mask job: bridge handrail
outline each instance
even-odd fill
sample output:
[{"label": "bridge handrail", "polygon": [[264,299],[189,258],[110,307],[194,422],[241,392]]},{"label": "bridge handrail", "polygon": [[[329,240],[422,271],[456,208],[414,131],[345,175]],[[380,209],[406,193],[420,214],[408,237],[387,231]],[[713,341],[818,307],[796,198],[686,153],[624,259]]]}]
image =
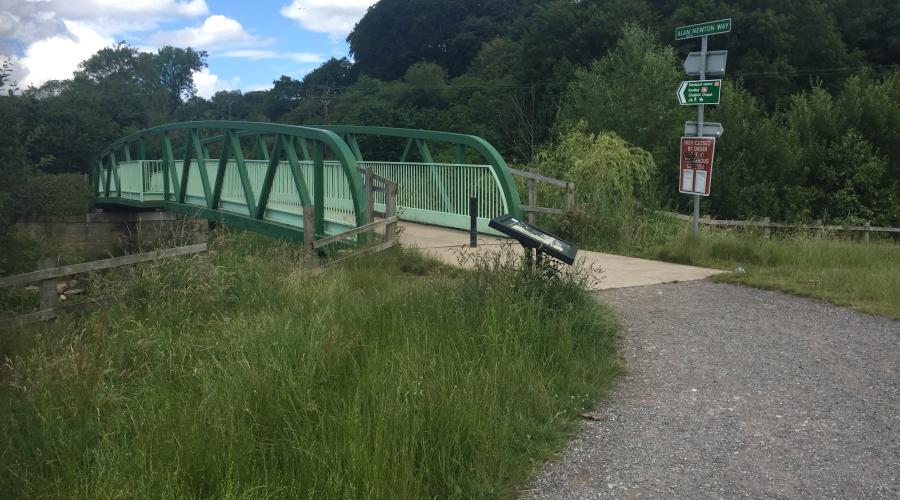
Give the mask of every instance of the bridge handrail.
[{"label": "bridge handrail", "polygon": [[[414,129],[368,126],[340,125],[315,125],[314,127],[344,135],[365,135],[395,137],[416,140],[440,142],[470,147],[483,157],[494,172],[498,183],[505,198],[508,210],[515,216],[522,217],[520,205],[519,193],[508,166],[498,151],[488,142],[477,136],[457,133]],[[354,137],[349,142],[352,149],[357,156],[357,160],[363,161]],[[464,160],[458,163],[466,163]]]},{"label": "bridge handrail", "polygon": [[[190,157],[192,148],[201,149],[204,142],[209,144],[210,140],[200,140],[199,130],[223,130],[227,133],[216,137],[221,141],[228,133],[237,138],[250,134],[259,136],[270,135],[307,139],[328,147],[339,163],[348,183],[353,206],[356,226],[367,224],[364,207],[362,178],[353,152],[340,136],[331,131],[310,127],[292,125],[238,121],[204,120],[161,125],[136,132],[115,141],[97,153],[92,162],[92,177],[91,181],[95,196],[100,197],[97,187],[98,178],[102,172],[106,172],[105,177],[100,177],[105,181],[106,187],[105,193],[109,197],[110,177],[114,178],[119,186],[116,154],[123,150],[124,155],[120,157],[127,161],[131,160],[131,143],[139,142],[139,159],[144,161],[143,144],[149,137],[162,136],[164,143],[163,159],[168,168],[174,168],[175,158],[171,151],[171,144],[168,139],[170,132],[185,130],[190,133],[186,147],[187,158],[198,159]],[[314,204],[304,187],[298,190],[303,205]],[[207,183],[205,169],[199,170],[205,186]],[[168,188],[169,172],[163,177]],[[174,203],[167,198],[162,203],[167,204]],[[216,200],[213,194],[212,203]]]}]

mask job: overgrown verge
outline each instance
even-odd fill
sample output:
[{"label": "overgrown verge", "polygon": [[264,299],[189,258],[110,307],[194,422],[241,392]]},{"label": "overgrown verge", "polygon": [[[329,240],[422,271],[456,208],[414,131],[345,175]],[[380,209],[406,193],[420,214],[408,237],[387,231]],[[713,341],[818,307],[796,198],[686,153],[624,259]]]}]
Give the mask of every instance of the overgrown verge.
[{"label": "overgrown verge", "polygon": [[733,272],[717,276],[716,280],[780,290],[799,295],[817,298],[869,312],[900,319],[900,246],[890,240],[862,243],[836,237],[816,238],[800,234],[786,234],[766,238],[756,232],[703,228],[698,239],[692,239],[688,228],[682,224],[682,230],[665,243],[642,248],[634,253],[644,257],[680,263],[728,270]]},{"label": "overgrown verge", "polygon": [[[659,206],[650,182],[657,167],[649,153],[628,143],[612,132],[591,133],[582,121],[561,133],[554,145],[542,151],[536,163],[542,173],[576,183],[577,210],[561,219],[545,217],[539,221],[583,248],[693,265],[723,269],[734,272],[719,276],[718,280],[775,289],[817,298],[900,319],[900,246],[890,240],[861,243],[837,236],[814,238],[805,234],[784,232],[767,239],[758,231],[703,228],[699,240],[690,238],[690,224],[659,215],[655,211]],[[546,188],[538,196],[552,206],[561,206],[561,195],[558,189]]]},{"label": "overgrown verge", "polygon": [[0,485],[11,496],[121,497],[140,492],[141,497],[334,497],[409,498],[511,496],[539,460],[561,443],[576,412],[593,404],[620,369],[615,353],[615,326],[611,314],[586,295],[577,278],[550,272],[543,280],[499,260],[483,260],[473,272],[445,268],[412,252],[397,250],[369,256],[314,275],[300,267],[297,247],[239,233],[214,243],[208,257],[167,261],[122,271],[120,293],[143,292],[144,299],[81,318],[72,318],[0,337],[4,361],[0,374]]}]

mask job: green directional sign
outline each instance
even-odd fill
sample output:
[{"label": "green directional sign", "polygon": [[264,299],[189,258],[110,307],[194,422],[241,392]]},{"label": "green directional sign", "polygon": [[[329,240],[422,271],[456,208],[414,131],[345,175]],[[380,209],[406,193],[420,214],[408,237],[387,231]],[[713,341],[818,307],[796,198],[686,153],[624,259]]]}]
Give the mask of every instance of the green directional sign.
[{"label": "green directional sign", "polygon": [[677,27],[675,31],[675,39],[680,40],[718,34],[731,32],[731,18],[721,20],[712,21],[686,26]]},{"label": "green directional sign", "polygon": [[716,80],[682,81],[677,93],[678,98],[681,105],[716,105],[720,103],[721,85],[722,80]]}]

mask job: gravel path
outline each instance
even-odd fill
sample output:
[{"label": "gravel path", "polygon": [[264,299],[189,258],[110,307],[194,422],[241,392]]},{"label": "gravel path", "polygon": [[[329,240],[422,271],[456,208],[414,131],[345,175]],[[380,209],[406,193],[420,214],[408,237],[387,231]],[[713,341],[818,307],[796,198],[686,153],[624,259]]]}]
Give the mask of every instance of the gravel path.
[{"label": "gravel path", "polygon": [[733,498],[900,498],[900,322],[785,294],[703,281],[608,290],[597,295],[613,306],[624,328],[623,352],[631,371],[598,410],[602,421],[584,421],[578,434],[555,463],[548,464],[522,495],[526,498]]}]

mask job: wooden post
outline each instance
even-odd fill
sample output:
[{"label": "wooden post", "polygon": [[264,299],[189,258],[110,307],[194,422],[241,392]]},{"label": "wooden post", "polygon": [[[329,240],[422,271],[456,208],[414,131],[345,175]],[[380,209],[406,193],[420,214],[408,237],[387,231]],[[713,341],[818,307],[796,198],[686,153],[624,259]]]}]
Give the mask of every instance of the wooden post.
[{"label": "wooden post", "polygon": [[310,253],[314,251],[313,244],[315,238],[315,206],[307,205],[303,207],[304,225],[303,229],[304,239],[304,245]]},{"label": "wooden post", "polygon": [[[388,218],[396,216],[396,207],[397,187],[397,183],[390,183],[386,185],[385,202],[385,217]],[[390,223],[385,226],[385,242],[394,241],[398,238],[397,229],[397,224],[396,222]]]},{"label": "wooden post", "polygon": [[[57,293],[57,282],[56,278],[49,278],[39,282],[40,304],[40,310],[51,309],[58,305],[59,297]],[[49,269],[55,267],[56,263],[56,259],[49,257],[43,257],[38,261],[37,270]]]},{"label": "wooden post", "polygon": [[565,208],[566,212],[573,212],[575,209],[575,187],[574,183],[568,182],[565,189]]},{"label": "wooden post", "polygon": [[[529,177],[527,181],[528,189],[528,205],[532,207],[537,207],[538,202],[537,199],[537,184],[535,180]],[[528,215],[528,220],[529,224],[536,225],[536,213],[529,210]],[[532,168],[528,170],[532,173],[536,173],[536,170]]]},{"label": "wooden post", "polygon": [[865,230],[863,234],[863,240],[866,244],[870,242],[870,232],[871,232],[870,228],[870,224],[871,223],[868,222],[864,223]]},{"label": "wooden post", "polygon": [[762,219],[762,220],[764,231],[764,235],[766,239],[770,238],[771,234],[770,222],[771,222],[769,217],[766,217]]},{"label": "wooden post", "polygon": [[365,183],[366,205],[366,210],[367,222],[370,223],[374,222],[374,196],[373,175],[373,171],[371,167],[367,167],[365,173]]},{"label": "wooden post", "polygon": [[821,238],[824,236],[824,232],[823,221],[822,219],[818,219],[815,223],[816,227],[816,238]]}]

